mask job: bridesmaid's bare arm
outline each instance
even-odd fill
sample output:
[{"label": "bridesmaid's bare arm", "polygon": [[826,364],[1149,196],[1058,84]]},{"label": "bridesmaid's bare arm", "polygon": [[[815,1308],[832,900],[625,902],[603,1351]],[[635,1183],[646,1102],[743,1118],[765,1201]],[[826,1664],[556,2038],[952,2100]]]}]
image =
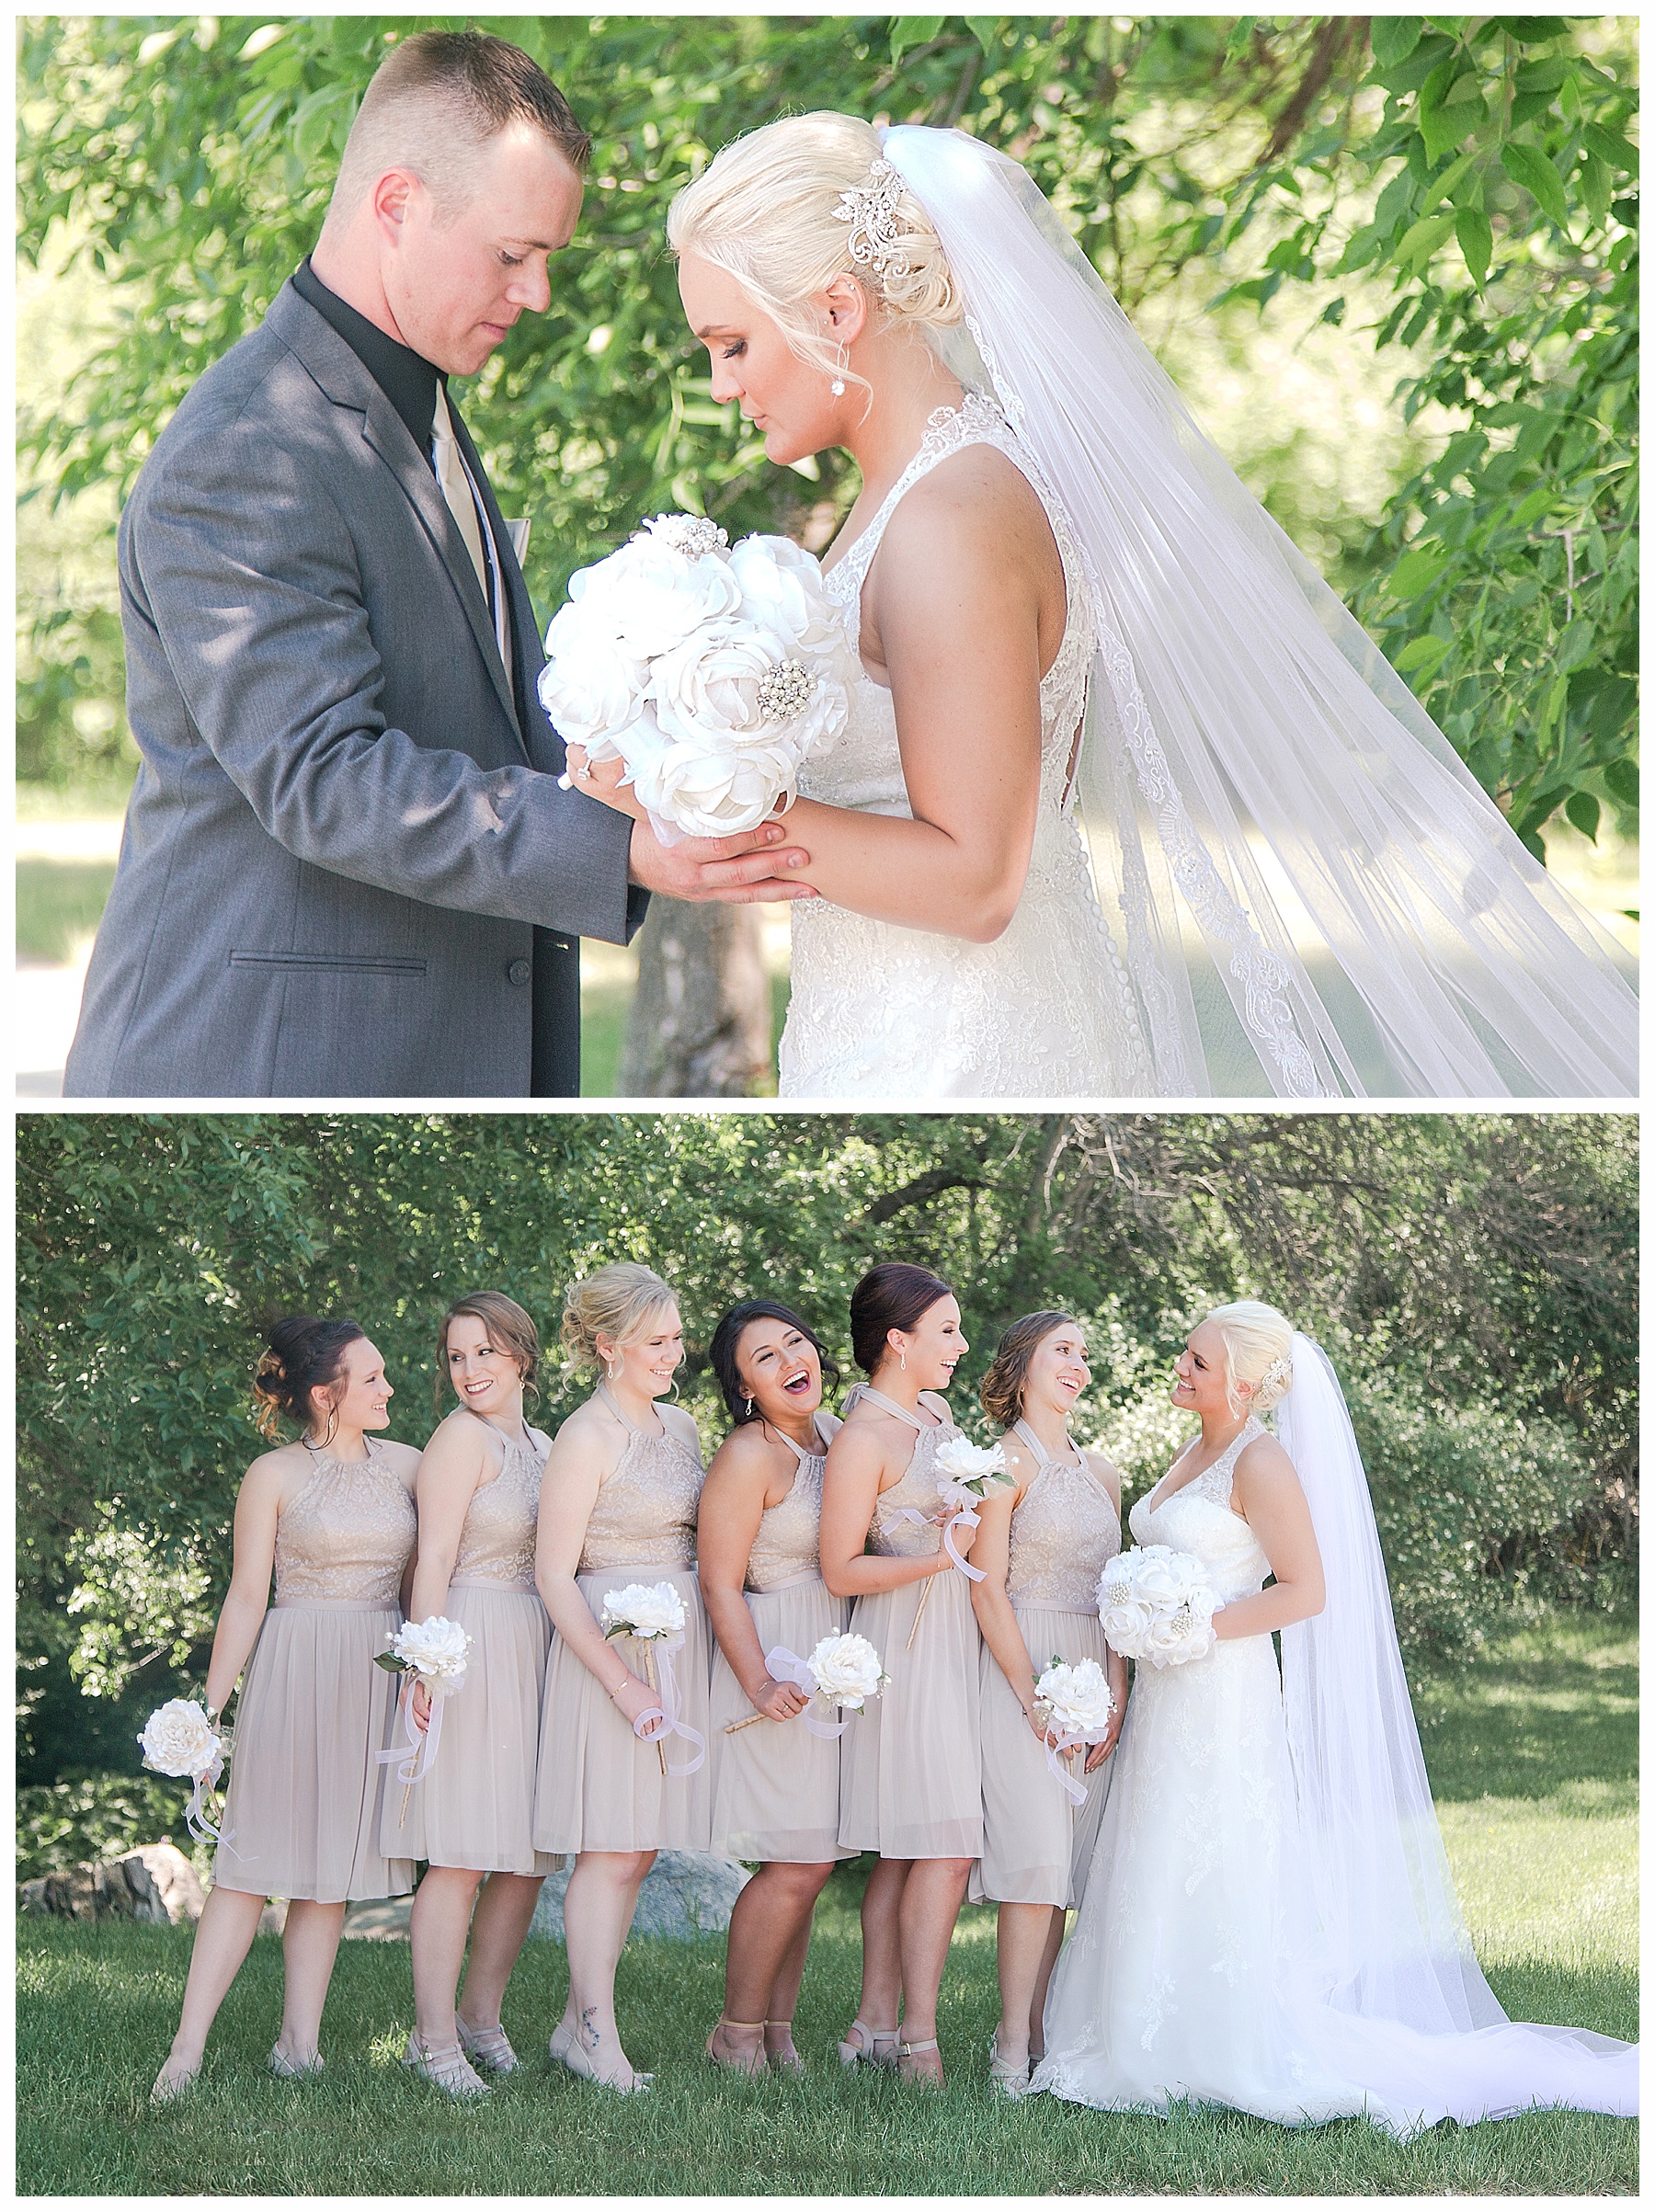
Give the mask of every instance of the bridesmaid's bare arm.
[{"label": "bridesmaid's bare arm", "polygon": [[[1104,1739],[1088,1750],[1083,1770],[1090,1773],[1101,1767],[1116,1748],[1124,1716],[1128,1693],[1128,1662],[1112,1649],[1107,1649],[1104,1670],[1114,1705]],[[1084,1448],[1083,1456],[1110,1496],[1119,1522],[1122,1511],[1122,1477],[1119,1470],[1101,1452]]]},{"label": "bridesmaid's bare arm", "polygon": [[1264,1551],[1275,1580],[1273,1587],[1221,1608],[1214,1616],[1215,1634],[1220,1641],[1263,1635],[1319,1614],[1326,1601],[1323,1570],[1307,1502],[1291,1460],[1275,1439],[1262,1434],[1245,1448],[1236,1463],[1232,1498]]},{"label": "bridesmaid's bare arm", "polygon": [[793,1684],[775,1682],[767,1670],[762,1648],[744,1591],[747,1568],[774,1476],[787,1472],[777,1465],[779,1453],[793,1465],[791,1454],[769,1442],[760,1427],[754,1425],[736,1429],[713,1456],[701,1495],[697,1534],[698,1577],[704,1604],[719,1646],[748,1701],[770,1720],[785,1721],[803,1710],[807,1699]]},{"label": "bridesmaid's bare arm", "polygon": [[250,1465],[238,1492],[234,1520],[232,1576],[216,1627],[206,1682],[206,1703],[216,1713],[222,1711],[236,1685],[255,1645],[267,1610],[272,1576],[278,1518],[282,1504],[298,1491],[309,1476],[309,1463],[301,1445],[289,1445],[262,1455]]},{"label": "bridesmaid's bare arm", "polygon": [[902,1471],[887,1465],[888,1448],[873,1421],[861,1422],[852,1415],[835,1435],[826,1458],[820,1536],[820,1560],[824,1583],[832,1595],[845,1597],[898,1589],[952,1566],[944,1551],[912,1556],[868,1556],[864,1548],[882,1488],[895,1487]]},{"label": "bridesmaid's bare arm", "polygon": [[408,1616],[418,1622],[443,1613],[467,1511],[476,1489],[497,1471],[483,1424],[459,1409],[449,1415],[431,1437],[418,1465],[416,1489],[418,1521],[417,1552]]},{"label": "bridesmaid's bare arm", "polygon": [[1015,1487],[1000,1488],[986,1498],[978,1509],[981,1525],[975,1534],[970,1556],[985,1579],[970,1585],[971,1601],[981,1636],[1017,1698],[1032,1728],[1044,1742],[1047,1736],[1034,1719],[1034,1677],[1024,1639],[1008,1594],[1011,1519],[1035,1470],[1028,1454],[1008,1438],[1002,1438],[1008,1469]]},{"label": "bridesmaid's bare arm", "polygon": [[659,1698],[625,1664],[614,1644],[605,1638],[576,1579],[589,1520],[603,1479],[617,1465],[625,1440],[620,1426],[595,1400],[588,1400],[561,1426],[552,1445],[542,1481],[537,1532],[535,1578],[542,1600],[559,1636],[631,1722],[660,1704]]}]

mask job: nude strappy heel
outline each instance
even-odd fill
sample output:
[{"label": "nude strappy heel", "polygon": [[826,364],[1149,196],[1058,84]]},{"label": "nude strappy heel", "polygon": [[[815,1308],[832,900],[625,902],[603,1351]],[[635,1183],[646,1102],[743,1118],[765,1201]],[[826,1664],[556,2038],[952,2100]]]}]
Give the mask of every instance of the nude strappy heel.
[{"label": "nude strappy heel", "polygon": [[508,2074],[518,2069],[521,2064],[500,2023],[486,2026],[474,2027],[456,2012],[456,2028],[460,2046],[469,2059],[480,2059],[497,2074]]},{"label": "nude strappy heel", "polygon": [[897,2043],[897,2070],[903,2080],[910,2082],[922,2081],[931,2086],[940,2087],[943,2084],[939,2078],[923,2071],[909,2071],[904,2063],[926,2053],[939,2050],[938,2038],[934,2037],[914,2042],[903,2040]]},{"label": "nude strappy heel", "polygon": [[766,2031],[779,2031],[787,2036],[787,2048],[780,2051],[770,2049],[766,2045],[766,2056],[769,2063],[792,2072],[803,2074],[807,2070],[804,2060],[794,2046],[793,2038],[793,2023],[790,2019],[782,2021],[765,2021],[764,2025]]},{"label": "nude strappy heel", "polygon": [[422,2043],[417,2033],[410,2035],[403,2063],[417,2074],[457,2099],[472,2099],[491,2095],[490,2088],[475,2072],[457,2041],[446,2047],[430,2047]]},{"label": "nude strappy heel", "polygon": [[632,2080],[625,2083],[608,2079],[597,2072],[577,2043],[573,2030],[561,2022],[549,2039],[548,2048],[551,2058],[576,2079],[622,2095],[644,2092],[653,2087],[654,2074],[632,2069]]},{"label": "nude strappy heel", "polygon": [[[839,2040],[838,2047],[841,2064],[847,2070],[852,2070],[860,2064],[873,2066],[883,2070],[890,2070],[896,2064],[897,2030],[875,2031],[859,2017],[851,2023],[846,2037]],[[881,2043],[893,2047],[887,2055],[882,2055],[879,2049]]]},{"label": "nude strappy heel", "polygon": [[1029,2080],[1033,2060],[1027,2058],[1020,2063],[1002,2058],[998,2049],[998,2032],[991,2036],[988,2047],[990,2085],[992,2094],[1019,2100],[1029,2093]]},{"label": "nude strappy heel", "polygon": [[[707,2057],[714,2065],[755,2078],[768,2071],[768,2058],[762,2039],[766,2023],[744,2023],[733,2021],[722,2014],[710,2034],[704,2047]],[[758,2046],[752,2049],[722,2056],[713,2049],[714,2042],[721,2029],[735,2033],[755,2033],[760,2037]]]}]

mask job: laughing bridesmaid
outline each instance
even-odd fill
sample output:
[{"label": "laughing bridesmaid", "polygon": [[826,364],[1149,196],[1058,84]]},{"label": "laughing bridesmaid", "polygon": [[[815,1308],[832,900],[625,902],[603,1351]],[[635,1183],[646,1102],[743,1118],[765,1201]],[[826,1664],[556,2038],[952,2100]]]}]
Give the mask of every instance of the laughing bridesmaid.
[{"label": "laughing bridesmaid", "polygon": [[[1104,1644],[1095,1592],[1103,1567],[1121,1549],[1120,1476],[1101,1454],[1077,1446],[1068,1431],[1074,1406],[1090,1380],[1082,1330],[1070,1317],[1051,1309],[1022,1317],[1007,1329],[981,1386],[982,1405],[999,1428],[1013,1487],[986,1498],[971,1557],[983,1577],[971,1594],[985,1646],[982,1655],[984,1845],[970,1895],[999,1904],[998,1958],[1002,2012],[990,2052],[990,2078],[998,2093],[1026,2094],[1031,2063],[1043,2056],[1042,2009],[1069,1909],[1078,1905],[1100,1826],[1126,1696],[1127,1664]],[[1034,1718],[1034,1682],[1056,1657],[1074,1664],[1089,1658],[1103,1667],[1115,1705],[1106,1738],[1085,1753],[1077,1784],[1088,1793],[1079,1807],[1047,1764],[1047,1734]]]},{"label": "laughing bridesmaid", "polygon": [[[197,1926],[179,2028],[151,2094],[157,2104],[178,2094],[197,2077],[210,2027],[248,1951],[268,1896],[285,1897],[283,2024],[268,2064],[281,2077],[319,2073],[318,2033],[348,1901],[406,1894],[415,1873],[407,1849],[382,1852],[378,1835],[383,1770],[374,1756],[388,1739],[395,1701],[394,1679],[372,1663],[401,1621],[399,1594],[415,1545],[415,1449],[372,1434],[388,1424],[391,1390],[379,1353],[353,1320],[292,1317],[274,1327],[254,1384],[259,1427],[274,1442],[284,1417],[303,1432],[253,1462],[236,1497],[232,1580],[217,1625],[205,1690],[210,1713],[221,1711],[246,1667],[212,1888]],[[275,1607],[266,1611],[274,1572]]]},{"label": "laughing bridesmaid", "polygon": [[803,1716],[810,1699],[792,1680],[770,1677],[765,1655],[780,1648],[805,1659],[824,1637],[842,1633],[846,1609],[822,1581],[818,1553],[825,1453],[840,1422],[821,1409],[825,1376],[837,1385],[839,1372],[810,1328],[786,1305],[754,1299],[733,1307],[717,1324],[710,1347],[711,1362],[736,1426],[710,1465],[699,1513],[698,1564],[701,1588],[718,1648],[713,1669],[711,1743],[714,1770],[712,1849],[731,1857],[761,1863],[736,1902],[729,1929],[724,2013],[706,2044],[713,2061],[755,2075],[773,2065],[802,2070],[792,2031],[817,1897],[839,1857],[839,1753],[838,1738],[813,1733]]},{"label": "laughing bridesmaid", "polygon": [[840,1843],[880,1854],[862,1905],[864,1957],[862,2004],[839,2051],[846,2065],[896,2063],[906,2078],[941,2082],[944,2076],[935,2032],[940,1983],[972,1863],[982,1850],[978,1636],[965,1581],[942,1546],[937,1450],[959,1433],[942,1397],[967,1347],[951,1286],[923,1268],[893,1261],[876,1266],[859,1283],[850,1305],[854,1356],[871,1380],[853,1393],[826,1461],[820,1551],[824,1582],[833,1594],[855,1599],[850,1627],[873,1644],[892,1680],[843,1738]]},{"label": "laughing bridesmaid", "polygon": [[[387,1796],[381,1835],[429,1864],[414,1902],[411,1929],[416,2020],[405,2063],[454,2097],[475,2097],[487,2090],[473,2061],[504,2075],[519,2063],[500,2022],[501,2002],[554,1858],[535,1849],[531,1837],[533,1779],[550,1627],[533,1582],[534,1538],[547,1437],[525,1423],[524,1394],[538,1391],[539,1340],[530,1315],[503,1293],[481,1292],[451,1306],[439,1331],[438,1364],[460,1401],[431,1437],[418,1471],[419,1546],[409,1613],[416,1622],[440,1614],[459,1623],[473,1638],[463,1686],[448,1704],[434,1764],[407,1797],[394,1779]],[[417,1728],[428,1725],[430,1700],[418,1683],[406,1692]]]},{"label": "laughing bridesmaid", "polygon": [[[596,1391],[557,1431],[542,1494],[537,1553],[538,1583],[558,1636],[546,1684],[534,1819],[535,1842],[544,1851],[578,1854],[564,1901],[569,1998],[550,2045],[552,2057],[578,2076],[623,2093],[648,2087],[622,2050],[614,2014],[613,1978],[644,1880],[660,1847],[706,1851],[711,1801],[706,1755],[709,1646],[695,1571],[695,1523],[703,1474],[695,1423],[681,1407],[659,1404],[683,1355],[682,1326],[672,1290],[646,1266],[621,1261],[573,1284],[567,1294],[562,1335],[575,1361],[601,1374]],[[599,1618],[605,1595],[629,1585],[670,1584],[684,1606],[681,1648],[605,1636]],[[669,1666],[686,1736],[662,1731]],[[656,1683],[641,1679],[655,1665]]]}]

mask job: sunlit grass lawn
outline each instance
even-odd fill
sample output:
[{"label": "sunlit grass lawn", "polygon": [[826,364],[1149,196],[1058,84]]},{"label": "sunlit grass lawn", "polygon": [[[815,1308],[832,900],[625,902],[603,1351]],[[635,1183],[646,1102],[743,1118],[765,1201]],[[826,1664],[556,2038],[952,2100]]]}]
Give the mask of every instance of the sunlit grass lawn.
[{"label": "sunlit grass lawn", "polygon": [[[858,1951],[853,1870],[824,1898],[797,2025],[811,2075],[747,2083],[713,2071],[699,2054],[722,1997],[722,1945],[633,1944],[624,1956],[618,1997],[633,2058],[657,2074],[650,2095],[625,2101],[587,2089],[550,2066],[543,2044],[566,1987],[561,1949],[531,1944],[508,1994],[505,2018],[529,2064],[480,2111],[451,2106],[395,2063],[411,2018],[406,1947],[362,1943],[344,1946],[328,2009],[326,2077],[311,2087],[277,2083],[262,2068],[280,2014],[280,1948],[264,1937],[222,2012],[200,2086],[183,2105],[151,2115],[146,2088],[170,2038],[188,1959],[188,1933],[145,1928],[19,1925],[18,2189],[40,2194],[690,2194],[951,2195],[1154,2193],[1592,2195],[1637,2192],[1636,2125],[1569,2113],[1443,2129],[1403,2148],[1358,2122],[1296,2133],[1227,2114],[1181,2112],[1166,2120],[1096,2115],[1043,2099],[1012,2107],[987,2101],[985,2045],[996,2013],[992,1918],[984,1910],[962,1916],[939,2020],[951,2083],[926,2096],[883,2077],[842,2076],[830,2047],[856,2000]],[[1421,1704],[1428,1756],[1455,1873],[1492,1983],[1512,2014],[1636,2035],[1636,1650],[1627,1628],[1586,1618],[1507,1639],[1467,1677],[1432,1683]]]}]

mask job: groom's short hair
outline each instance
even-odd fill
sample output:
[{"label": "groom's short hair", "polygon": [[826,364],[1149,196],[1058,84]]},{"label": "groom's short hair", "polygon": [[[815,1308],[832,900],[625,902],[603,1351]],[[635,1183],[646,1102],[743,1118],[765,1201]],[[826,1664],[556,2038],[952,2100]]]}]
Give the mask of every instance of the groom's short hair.
[{"label": "groom's short hair", "polygon": [[559,88],[531,57],[507,40],[481,31],[417,33],[397,44],[371,80],[349,133],[328,211],[328,221],[348,221],[376,181],[391,168],[404,168],[418,177],[435,201],[440,222],[458,212],[467,200],[474,157],[482,146],[515,121],[536,127],[578,176],[585,174],[591,143]]}]

